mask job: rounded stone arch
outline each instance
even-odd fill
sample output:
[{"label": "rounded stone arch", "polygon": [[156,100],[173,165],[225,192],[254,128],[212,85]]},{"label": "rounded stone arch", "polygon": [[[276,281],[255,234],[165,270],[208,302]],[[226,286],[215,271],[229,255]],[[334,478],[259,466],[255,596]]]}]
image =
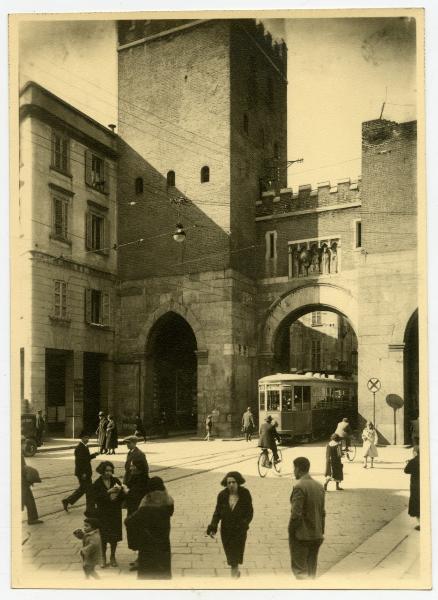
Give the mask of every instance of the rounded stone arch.
[{"label": "rounded stone arch", "polygon": [[150,334],[154,326],[160,318],[169,313],[174,313],[180,316],[189,324],[192,329],[196,339],[197,347],[197,352],[205,352],[207,349],[203,328],[200,322],[191,309],[181,304],[171,300],[171,301],[162,304],[151,313],[141,330],[139,337],[139,346],[147,350],[147,346],[150,336]]},{"label": "rounded stone arch", "polygon": [[404,343],[405,338],[409,325],[415,317],[418,317],[418,307],[416,302],[407,302],[398,306],[398,310],[393,328],[391,339],[391,344],[400,344]]},{"label": "rounded stone arch", "polygon": [[276,337],[279,330],[286,320],[293,321],[309,311],[325,309],[340,313],[348,319],[357,335],[358,331],[358,312],[357,299],[347,289],[331,284],[312,284],[304,285],[289,291],[277,299],[269,308],[261,329],[259,349],[261,353],[274,354]]}]

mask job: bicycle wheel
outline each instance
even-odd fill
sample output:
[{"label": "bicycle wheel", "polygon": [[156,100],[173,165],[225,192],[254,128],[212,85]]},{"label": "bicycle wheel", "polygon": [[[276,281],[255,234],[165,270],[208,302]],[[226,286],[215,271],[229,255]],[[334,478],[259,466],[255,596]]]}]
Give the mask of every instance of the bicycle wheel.
[{"label": "bicycle wheel", "polygon": [[257,463],[259,475],[263,478],[265,477],[267,473],[269,468],[267,465],[266,460],[267,462],[267,457],[265,453],[261,452],[258,458],[258,463]]},{"label": "bicycle wheel", "polygon": [[353,462],[355,458],[356,454],[356,446],[354,442],[351,442],[349,446],[348,450],[345,451],[345,454],[348,460],[348,461]]},{"label": "bicycle wheel", "polygon": [[280,449],[278,447],[277,450],[278,457],[280,460],[281,461],[277,463],[276,464],[272,458],[272,463],[276,472],[279,473],[281,472],[282,462],[282,453]]}]

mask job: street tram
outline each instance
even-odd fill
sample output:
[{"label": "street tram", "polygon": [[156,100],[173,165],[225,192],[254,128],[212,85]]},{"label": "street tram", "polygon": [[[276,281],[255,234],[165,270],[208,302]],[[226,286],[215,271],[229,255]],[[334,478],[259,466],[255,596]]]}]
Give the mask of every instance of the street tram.
[{"label": "street tram", "polygon": [[269,415],[278,423],[277,430],[281,438],[298,439],[320,439],[329,435],[335,431],[337,423],[345,417],[349,419],[352,428],[356,429],[357,419],[357,382],[351,379],[344,379],[317,373],[311,373],[303,375],[287,373],[278,373],[259,379],[258,386],[259,410],[259,423],[262,424],[265,418]]}]

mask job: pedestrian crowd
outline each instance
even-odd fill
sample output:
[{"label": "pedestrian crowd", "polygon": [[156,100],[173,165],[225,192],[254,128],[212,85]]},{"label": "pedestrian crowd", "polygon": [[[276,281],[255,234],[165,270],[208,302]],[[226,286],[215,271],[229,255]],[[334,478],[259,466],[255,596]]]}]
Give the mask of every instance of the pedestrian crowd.
[{"label": "pedestrian crowd", "polygon": [[[144,452],[136,446],[140,438],[135,435],[127,437],[123,442],[128,449],[122,480],[115,476],[115,465],[108,459],[102,460],[96,467],[97,478],[93,481],[91,461],[101,454],[112,455],[117,447],[117,427],[112,416],[100,413],[97,434],[99,451],[91,453],[88,447],[90,436],[88,432],[82,432],[75,450],[75,475],[78,480],[78,488],[61,502],[66,513],[84,494],[86,499],[83,528],[72,532],[82,542],[81,551],[84,575],[88,578],[100,578],[95,569],[99,564],[102,569],[118,566],[116,556],[117,546],[123,537],[122,508],[127,510],[125,521],[128,547],[138,555],[130,565],[130,570],[137,571],[139,579],[171,579],[171,557],[170,534],[174,503],[160,477],[149,477],[149,466]],[[352,433],[348,419],[344,418],[338,425],[326,447],[326,479],[323,486],[310,476],[310,461],[304,456],[293,459],[293,470],[296,481],[290,497],[291,511],[288,529],[291,569],[297,579],[315,578],[316,574],[318,553],[324,538],[325,524],[325,496],[330,481],[334,481],[338,490],[342,490],[343,472],[342,458],[344,444],[347,451],[351,443]],[[239,567],[243,562],[247,535],[254,513],[251,495],[245,485],[245,480],[239,472],[231,471],[223,478],[211,521],[205,533],[214,539],[220,523],[221,542],[233,578],[240,577]],[[420,455],[418,446],[414,446],[412,459],[407,462],[404,472],[410,475],[410,494],[408,514],[417,519],[416,529],[420,529]],[[29,525],[41,523],[30,486],[40,481],[37,471],[27,466],[22,452],[22,506],[27,508]],[[274,462],[279,461],[276,443],[279,439],[275,421],[268,415],[260,428],[259,445],[263,451],[271,450]],[[374,459],[377,455],[377,434],[373,424],[368,421],[362,432],[364,468],[368,467],[368,458],[372,469]],[[250,407],[242,416],[242,429],[248,442],[254,429],[254,421]],[[143,426],[139,415],[136,424],[136,433],[142,433]],[[206,422],[208,440],[211,429],[211,414],[209,426]]]}]

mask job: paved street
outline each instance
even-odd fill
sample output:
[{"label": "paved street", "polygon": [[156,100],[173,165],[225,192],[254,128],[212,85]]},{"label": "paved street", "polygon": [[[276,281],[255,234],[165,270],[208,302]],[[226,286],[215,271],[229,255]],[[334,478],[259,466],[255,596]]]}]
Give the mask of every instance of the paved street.
[{"label": "paved street", "polygon": [[[255,514],[249,531],[240,587],[260,585],[260,577],[270,586],[297,587],[297,583],[291,574],[287,536],[290,491],[292,487],[291,466],[294,457],[304,455],[310,458],[312,475],[322,483],[325,463],[325,444],[309,444],[283,449],[283,469],[281,475],[270,472],[264,480],[258,476],[256,463],[258,452],[255,442],[215,440],[211,442],[191,441],[181,438],[166,441],[153,441],[139,446],[146,451],[152,473],[162,477],[175,501],[175,513],[172,519],[172,568],[174,577],[172,585],[187,586],[190,578],[197,581],[192,585],[202,587],[201,577],[219,587],[229,585],[229,572],[219,538],[212,540],[205,535],[205,529],[211,518],[222,477],[228,470],[239,470],[246,479],[246,485],[252,494]],[[327,521],[325,542],[321,548],[317,583],[332,574],[336,576],[336,586],[340,588],[343,575],[351,577],[355,569],[363,574],[372,569],[376,555],[381,577],[385,575],[385,563],[391,576],[415,579],[418,575],[418,565],[415,561],[420,549],[420,533],[413,532],[414,522],[406,516],[409,484],[409,477],[403,473],[404,461],[411,456],[411,450],[399,447],[378,448],[380,456],[373,469],[363,470],[359,450],[355,462],[344,464],[344,492],[335,492],[333,482],[326,496]],[[79,556],[80,543],[71,532],[82,525],[83,510],[81,502],[67,514],[62,511],[61,498],[74,487],[72,450],[59,450],[39,454],[27,462],[39,470],[44,482],[34,487],[39,512],[44,521],[43,525],[31,527],[23,519],[23,541],[22,572],[27,574],[27,583],[40,576],[50,584],[55,576],[58,586],[62,582],[85,584]],[[129,573],[128,564],[135,557],[123,540],[116,553],[120,568],[100,571],[101,585],[138,586],[135,573]],[[407,547],[402,571],[395,569],[390,557],[393,547],[398,545],[398,535],[403,542],[400,552]],[[116,475],[122,476],[126,449],[122,446],[113,458],[116,465]],[[391,534],[385,535],[385,529],[397,518]],[[336,567],[343,564],[341,572],[336,572]]]}]

